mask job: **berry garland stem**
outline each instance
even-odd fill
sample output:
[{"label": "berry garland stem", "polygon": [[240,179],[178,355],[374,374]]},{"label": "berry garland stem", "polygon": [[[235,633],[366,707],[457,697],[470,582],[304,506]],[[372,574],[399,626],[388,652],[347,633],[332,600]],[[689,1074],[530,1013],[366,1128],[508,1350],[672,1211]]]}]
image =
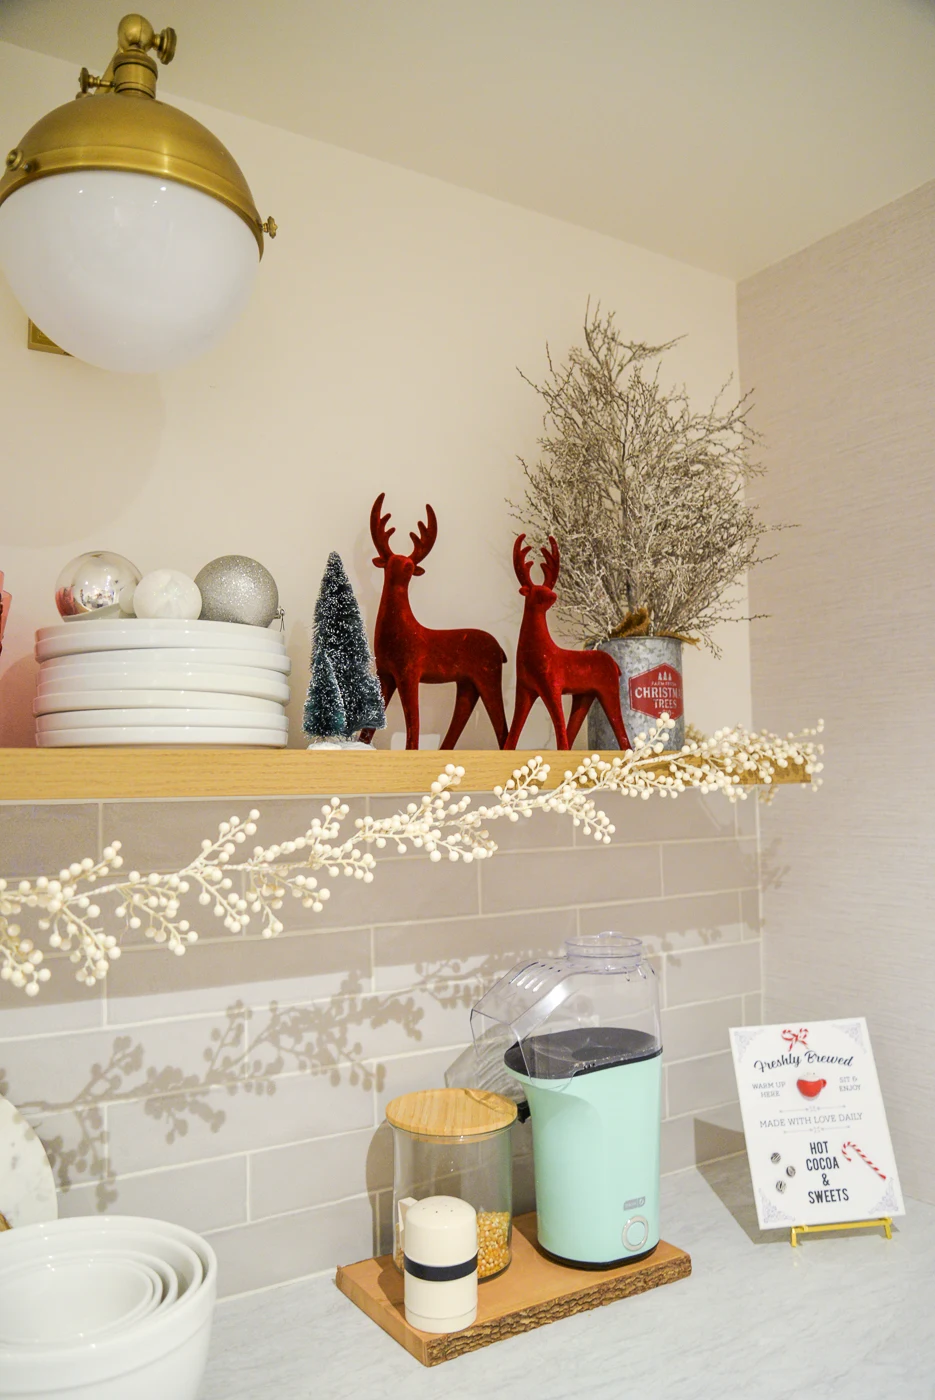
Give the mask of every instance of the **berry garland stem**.
[{"label": "berry garland stem", "polygon": [[[615,827],[594,800],[605,792],[647,799],[654,794],[673,799],[690,789],[722,793],[731,801],[746,800],[751,780],[769,790],[777,771],[794,764],[803,768],[815,789],[820,783],[822,745],[815,742],[823,726],[786,738],[734,728],[688,743],[676,754],[665,753],[665,739],[675,723],[664,715],[646,737],[639,735],[634,748],[608,761],[589,754],[552,789],[546,789],[550,766],[539,756],[515,770],[507,783],[494,789],[494,804],[472,807],[472,797],[454,794],[466,771],[449,762],[425,796],[388,818],[357,818],[353,836],[342,839],[342,825],[350,809],[334,796],[298,837],[272,846],[255,845],[247,860],[232,859],[257,831],[258,811],[220,823],[217,838],[202,840],[200,854],[178,872],[116,875],[123,865],[120,841],[110,842],[98,862],[87,857],[51,876],[12,881],[0,878],[0,979],[34,997],[51,975],[42,951],[23,932],[19,918],[33,916],[51,948],[68,956],[78,981],[89,986],[103,979],[121,951],[117,934],[104,931],[102,920],[115,918],[122,932],[142,930],[145,936],[179,956],[199,937],[187,919],[180,917],[183,896],[197,891],[198,904],[237,934],[256,924],[265,938],[283,931],[279,913],[287,896],[300,900],[304,908],[320,913],[331,893],[318,876],[373,882],[377,860],[371,849],[422,850],[432,862],[487,860],[498,848],[487,827],[500,820],[516,822],[542,810],[563,814],[598,843],[609,844]],[[105,914],[103,901],[113,901]]]}]

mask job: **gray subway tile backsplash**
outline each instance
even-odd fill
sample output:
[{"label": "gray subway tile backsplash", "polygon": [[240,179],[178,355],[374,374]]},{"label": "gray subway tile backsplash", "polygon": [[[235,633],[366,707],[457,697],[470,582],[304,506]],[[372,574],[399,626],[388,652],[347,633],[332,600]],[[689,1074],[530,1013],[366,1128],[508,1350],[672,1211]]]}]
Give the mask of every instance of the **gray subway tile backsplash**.
[{"label": "gray subway tile backsplash", "polygon": [[100,853],[99,828],[99,808],[97,803],[51,803],[25,804],[0,802],[0,869],[5,877],[58,876],[62,867],[86,857],[97,859]]},{"label": "gray subway tile backsplash", "polygon": [[[676,1170],[738,1151],[742,1143],[726,1032],[760,1014],[760,957],[755,814],[731,808],[719,795],[686,794],[676,802],[600,799],[617,827],[612,846],[596,845],[557,813],[495,829],[501,850],[488,862],[430,864],[421,853],[384,852],[373,884],[326,878],[332,894],[320,916],[288,900],[282,937],[265,941],[253,927],[236,936],[199,910],[200,941],[179,958],[137,936],[128,938],[104,988],[79,988],[67,960],[49,959],[55,978],[34,1004],[0,983],[0,1090],[23,1105],[53,1155],[65,1215],[111,1211],[159,1215],[209,1233],[221,1257],[223,1293],[231,1294],[310,1274],[371,1253],[391,1232],[392,1142],[383,1118],[387,1100],[412,1089],[442,1085],[446,1070],[470,1039],[469,1012],[480,991],[520,959],[555,954],[574,934],[613,929],[645,940],[663,995],[668,1120],[663,1124],[663,1169]],[[103,803],[102,830],[124,841],[129,866],[168,870],[190,859],[221,820],[259,806],[265,817],[255,841],[279,841],[300,833],[323,799]],[[0,863],[4,874],[39,874],[98,848],[100,806],[92,804],[0,804]],[[517,1209],[534,1204],[528,1129],[515,1163]],[[372,798],[374,816],[400,810],[407,798]],[[361,798],[348,821],[367,809]]]}]

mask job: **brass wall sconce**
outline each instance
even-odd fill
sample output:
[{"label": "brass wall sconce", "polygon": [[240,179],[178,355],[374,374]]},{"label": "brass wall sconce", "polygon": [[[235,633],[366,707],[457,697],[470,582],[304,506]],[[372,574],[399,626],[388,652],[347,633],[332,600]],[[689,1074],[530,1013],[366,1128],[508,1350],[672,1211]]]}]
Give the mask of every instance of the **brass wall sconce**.
[{"label": "brass wall sconce", "polygon": [[193,117],[156,99],[157,63],[170,63],[176,51],[176,33],[168,28],[158,33],[144,16],[132,13],[120,20],[117,50],[101,77],[81,69],[77,98],[45,115],[9,152],[0,184],[0,262],[13,291],[47,344],[102,368],[128,372],[153,372],[186,362],[220,340],[240,314],[250,294],[266,238],[277,234],[274,219],[261,220],[243,172],[221,142]]}]

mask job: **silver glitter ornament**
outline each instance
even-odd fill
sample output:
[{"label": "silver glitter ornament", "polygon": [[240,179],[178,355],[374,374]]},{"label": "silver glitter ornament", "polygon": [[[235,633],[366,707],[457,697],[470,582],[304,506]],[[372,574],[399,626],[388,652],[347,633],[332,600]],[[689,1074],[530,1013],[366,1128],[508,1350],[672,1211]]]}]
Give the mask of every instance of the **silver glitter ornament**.
[{"label": "silver glitter ornament", "polygon": [[204,566],[194,578],[202,596],[201,619],[265,627],[277,616],[279,609],[279,597],[276,582],[268,570],[257,561],[247,556],[231,555],[216,558]]},{"label": "silver glitter ornament", "polygon": [[91,551],[71,560],[60,573],[56,583],[55,601],[60,615],[64,618],[89,613],[117,604],[124,588],[135,585],[141,579],[141,573],[132,562],[118,554],[107,551]]}]

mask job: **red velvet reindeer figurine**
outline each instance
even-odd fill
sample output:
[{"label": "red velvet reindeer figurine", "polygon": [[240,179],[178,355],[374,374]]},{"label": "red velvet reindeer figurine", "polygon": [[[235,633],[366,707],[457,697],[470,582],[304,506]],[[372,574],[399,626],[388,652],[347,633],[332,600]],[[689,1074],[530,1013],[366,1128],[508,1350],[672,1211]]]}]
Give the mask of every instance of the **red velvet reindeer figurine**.
[{"label": "red velvet reindeer figurine", "polygon": [[[594,699],[600,700],[621,749],[630,748],[623,721],[619,693],[619,667],[611,655],[601,651],[578,651],[561,648],[551,639],[546,614],[556,601],[554,586],[559,575],[560,557],[557,542],[550,536],[548,546],[541,548],[543,584],[532,582],[528,545],[524,544],[525,534],[518,535],[513,548],[513,564],[525,605],[517,648],[516,708],[504,748],[515,749],[530,711],[537,698],[542,698],[554,725],[558,750],[570,749]],[[573,697],[567,728],[562,703],[564,693]]]},{"label": "red velvet reindeer figurine", "polygon": [[386,528],[391,516],[381,514],[385,495],[381,493],[372,507],[370,525],[377,556],[372,563],[385,571],[382,594],[376,622],[374,644],[376,665],[386,705],[398,689],[406,723],[406,748],[419,748],[419,683],[457,683],[455,708],[441,748],[453,749],[479,698],[483,701],[501,749],[508,733],[502,695],[502,669],[507,657],[493,636],[477,629],[427,630],[414,618],[407,592],[411,578],[425,573],[420,564],[435,544],[438,523],[431,505],[426,506],[427,524],[419,522],[418,533],[409,533],[414,546],[410,555],[395,554],[388,543],[395,530]]}]

